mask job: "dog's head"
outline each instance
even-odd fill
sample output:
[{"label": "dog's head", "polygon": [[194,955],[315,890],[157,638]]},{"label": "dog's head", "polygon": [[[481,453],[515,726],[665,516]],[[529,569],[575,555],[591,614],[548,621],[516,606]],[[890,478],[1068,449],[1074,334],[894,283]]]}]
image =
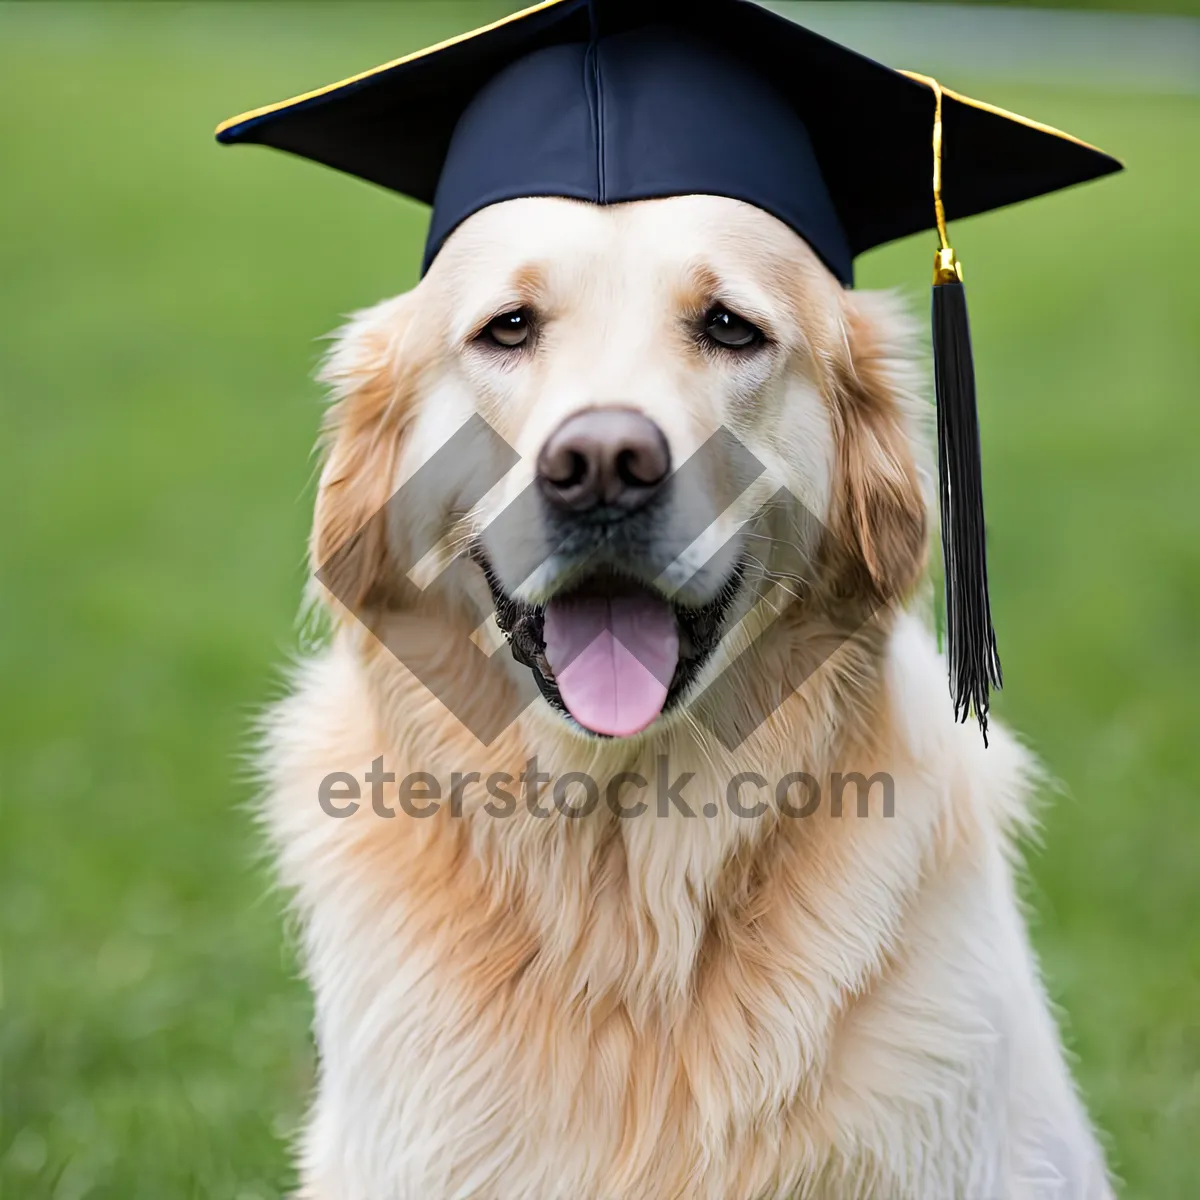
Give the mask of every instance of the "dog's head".
[{"label": "dog's head", "polygon": [[[313,561],[338,600],[372,625],[421,622],[418,642],[486,646],[491,615],[513,648],[506,672],[536,683],[546,704],[589,734],[631,737],[682,706],[783,608],[804,611],[867,600],[874,607],[909,594],[924,568],[927,510],[912,439],[912,404],[905,383],[909,328],[887,299],[844,291],[797,234],[759,209],[729,198],[689,196],[606,207],[548,198],[508,201],[480,211],[454,232],[418,288],[356,317],[332,354],[327,373],[336,390],[313,535]],[[471,659],[447,651],[443,670],[465,672]]]}]

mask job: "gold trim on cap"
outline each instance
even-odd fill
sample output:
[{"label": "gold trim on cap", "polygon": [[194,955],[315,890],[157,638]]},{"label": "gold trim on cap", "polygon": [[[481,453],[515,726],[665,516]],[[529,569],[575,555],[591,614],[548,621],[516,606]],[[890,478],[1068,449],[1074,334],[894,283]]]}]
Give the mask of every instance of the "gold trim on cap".
[{"label": "gold trim on cap", "polygon": [[936,78],[909,71],[898,72],[930,88],[934,96],[934,116],[932,138],[933,171],[932,188],[936,226],[939,242],[933,269],[933,282],[935,286],[963,280],[962,266],[949,242],[942,196],[943,166],[943,98],[948,96],[957,101],[1073,143],[1106,157],[1110,157],[1093,145],[1055,128],[992,105],[971,98],[944,87]]},{"label": "gold trim on cap", "polygon": [[220,123],[215,130],[215,136],[245,121],[285,109],[322,95],[328,94],[351,84],[443,50],[494,30],[543,10],[548,9],[565,2],[565,0],[541,0],[541,2],[473,30],[447,39],[418,51],[400,57],[346,78],[277,103],[264,106],[239,114]]},{"label": "gold trim on cap", "polygon": [[898,70],[898,73],[928,86],[935,91],[966,105],[1018,123],[1043,133],[1063,139],[1110,158],[1114,157],[1094,145],[1056,128],[994,105],[972,98],[939,84],[937,80],[923,74],[906,70]]}]

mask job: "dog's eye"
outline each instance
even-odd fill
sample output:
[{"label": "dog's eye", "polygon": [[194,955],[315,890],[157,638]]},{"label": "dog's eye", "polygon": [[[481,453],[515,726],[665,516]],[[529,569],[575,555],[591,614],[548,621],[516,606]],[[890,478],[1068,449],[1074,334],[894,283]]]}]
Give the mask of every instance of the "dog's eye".
[{"label": "dog's eye", "polygon": [[483,339],[505,348],[515,348],[525,343],[530,336],[532,325],[530,314],[523,309],[503,313],[494,318],[485,328],[482,335]]},{"label": "dog's eye", "polygon": [[704,319],[704,333],[707,338],[723,347],[731,349],[745,349],[759,344],[765,339],[761,330],[744,318],[722,306],[716,306],[707,313]]}]

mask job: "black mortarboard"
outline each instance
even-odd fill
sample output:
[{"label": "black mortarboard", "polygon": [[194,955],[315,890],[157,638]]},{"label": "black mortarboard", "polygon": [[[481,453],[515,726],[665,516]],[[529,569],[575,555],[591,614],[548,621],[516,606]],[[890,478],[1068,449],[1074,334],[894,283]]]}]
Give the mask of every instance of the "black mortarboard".
[{"label": "black mortarboard", "polygon": [[856,255],[896,238],[935,227],[939,233],[933,305],[941,509],[952,695],[960,720],[973,708],[986,732],[989,688],[1001,682],[988,598],[981,478],[973,372],[961,270],[946,239],[945,219],[978,213],[1120,170],[1118,161],[1069,135],[942,88],[932,79],[890,69],[745,0],[548,0],[504,20],[310,93],[233,118],[217,128],[218,141],[270,145],[329,165],[433,205],[425,268],[457,225],[478,210],[505,199],[549,194],[605,204],[684,194],[712,194],[744,200],[777,216],[802,236],[843,284],[851,285]]}]

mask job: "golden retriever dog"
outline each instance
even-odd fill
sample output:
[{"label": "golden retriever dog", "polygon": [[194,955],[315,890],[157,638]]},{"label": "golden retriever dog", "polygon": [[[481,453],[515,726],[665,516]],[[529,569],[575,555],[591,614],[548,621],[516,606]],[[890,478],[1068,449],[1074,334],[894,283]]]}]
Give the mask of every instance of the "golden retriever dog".
[{"label": "golden retriever dog", "polygon": [[266,721],[264,815],[282,882],[293,896],[314,1003],[320,1075],[298,1157],[305,1200],[1095,1200],[1112,1195],[1101,1152],[1074,1088],[1016,899],[1014,839],[1028,823],[1033,763],[1007,731],[955,724],[937,644],[921,616],[930,532],[917,332],[891,297],[843,290],[797,234],[763,211],[732,199],[689,196],[602,207],[550,197],[509,201],[481,210],[457,228],[417,288],[352,318],[325,370],[334,393],[310,550],[333,630]]}]

